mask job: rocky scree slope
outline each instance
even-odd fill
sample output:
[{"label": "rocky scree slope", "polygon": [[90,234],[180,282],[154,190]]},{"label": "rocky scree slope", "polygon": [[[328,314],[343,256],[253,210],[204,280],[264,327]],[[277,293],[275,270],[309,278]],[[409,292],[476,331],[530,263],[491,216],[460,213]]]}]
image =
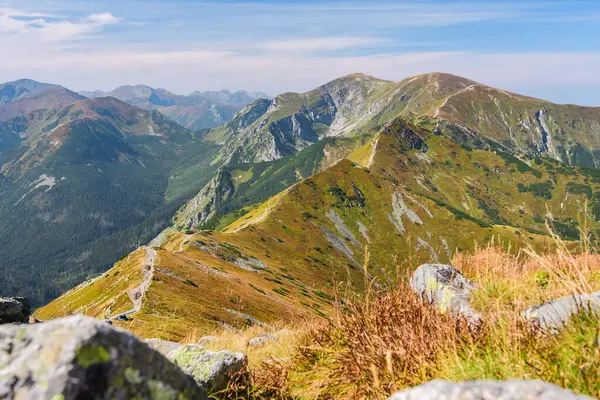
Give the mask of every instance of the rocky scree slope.
[{"label": "rocky scree slope", "polygon": [[[546,220],[566,240],[578,240],[578,216],[583,212],[585,201],[591,202],[589,232],[595,240],[600,218],[598,206],[600,179],[595,170],[565,165],[549,158],[523,161],[507,153],[485,149],[476,149],[454,142],[447,137],[396,119],[377,133],[371,140],[337,164],[300,182],[252,208],[220,231],[173,230],[154,244],[159,259],[140,311],[132,315],[135,324],[122,324],[141,336],[179,339],[192,329],[207,333],[218,326],[270,325],[277,321],[294,321],[300,316],[329,314],[338,283],[345,282],[358,292],[364,289],[365,271],[375,287],[384,288],[419,262],[447,262],[456,250],[467,250],[494,237],[516,248],[528,246],[539,249],[552,248],[553,240],[546,235]],[[139,285],[143,278],[141,256],[136,251],[97,279],[84,283],[36,312],[40,319],[49,319],[75,312],[108,319],[132,306],[126,291]]]},{"label": "rocky scree slope", "polygon": [[270,161],[293,154],[326,137],[348,135],[352,132],[352,126],[361,120],[369,117],[376,91],[388,82],[361,74],[357,74],[335,80],[312,91],[303,94],[293,93],[286,93],[276,97],[272,100],[260,100],[253,103],[240,112],[232,121],[210,132],[206,139],[225,144],[221,156],[235,163]]}]

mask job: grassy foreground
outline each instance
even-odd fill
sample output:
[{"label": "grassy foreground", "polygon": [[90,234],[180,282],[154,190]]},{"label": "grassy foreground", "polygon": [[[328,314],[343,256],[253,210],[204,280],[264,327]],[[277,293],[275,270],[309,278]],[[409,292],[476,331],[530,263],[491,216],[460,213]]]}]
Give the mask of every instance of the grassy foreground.
[{"label": "grassy foreground", "polygon": [[516,253],[493,244],[469,253],[456,255],[451,263],[479,286],[472,297],[472,305],[484,315],[484,326],[476,332],[469,330],[464,323],[421,303],[403,280],[398,283],[395,290],[377,294],[374,288],[360,301],[338,303],[332,317],[325,322],[315,321],[294,329],[288,336],[258,349],[246,348],[247,339],[258,333],[255,328],[243,333],[230,333],[209,345],[214,349],[224,348],[246,352],[249,357],[250,380],[233,382],[230,389],[218,398],[345,399],[366,398],[383,399],[393,392],[435,379],[458,381],[474,379],[541,379],[583,394],[600,397],[600,322],[596,315],[581,315],[573,319],[564,331],[555,335],[531,331],[519,314],[527,307],[570,294],[600,290],[600,255],[595,254],[585,243],[575,252],[557,238],[557,251],[545,254],[525,250]]}]

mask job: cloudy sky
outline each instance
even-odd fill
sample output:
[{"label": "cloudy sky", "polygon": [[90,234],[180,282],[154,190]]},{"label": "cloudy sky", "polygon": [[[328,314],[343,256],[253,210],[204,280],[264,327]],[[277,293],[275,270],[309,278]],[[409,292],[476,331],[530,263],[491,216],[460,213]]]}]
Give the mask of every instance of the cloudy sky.
[{"label": "cloudy sky", "polygon": [[110,89],[120,85],[141,83],[187,94],[195,90],[240,89],[266,92],[273,95],[286,91],[305,91],[345,74],[361,72],[392,80],[399,80],[415,74],[436,71],[455,73],[498,87],[559,102],[600,106],[600,1],[457,2],[451,1],[263,1],[121,0],[0,0],[0,82],[26,77],[64,85],[75,90]]}]

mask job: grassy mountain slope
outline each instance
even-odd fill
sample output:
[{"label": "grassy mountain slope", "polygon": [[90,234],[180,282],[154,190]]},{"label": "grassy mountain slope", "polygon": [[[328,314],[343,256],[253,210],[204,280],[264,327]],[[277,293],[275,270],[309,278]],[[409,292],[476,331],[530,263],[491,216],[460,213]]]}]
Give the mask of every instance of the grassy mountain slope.
[{"label": "grassy mountain slope", "polygon": [[[205,140],[224,144],[214,164],[225,166],[176,217],[176,224],[181,227],[219,227],[248,211],[251,205],[288,186],[307,173],[298,173],[295,179],[292,169],[308,154],[319,156],[323,140],[341,141],[345,138],[360,138],[366,135],[374,135],[397,118],[403,118],[470,148],[491,149],[508,154],[519,154],[525,157],[548,157],[574,165],[594,166],[593,153],[597,145],[594,127],[600,123],[600,109],[552,104],[548,102],[495,89],[467,79],[447,74],[432,73],[417,76],[398,82],[390,82],[359,74],[343,77],[304,94],[286,93],[271,100],[259,100],[246,107],[230,123],[206,133]],[[283,170],[275,166],[274,175],[265,175],[263,168],[269,165],[287,165]],[[363,150],[362,156],[369,158],[372,153],[367,145]],[[220,224],[218,218],[230,212]],[[274,169],[267,167],[264,171],[270,173]],[[551,131],[562,133],[552,136]]]},{"label": "grassy mountain slope", "polygon": [[[0,292],[4,295],[28,295],[36,305],[50,300],[74,285],[105,270],[123,255],[149,240],[170,224],[170,219],[178,207],[196,192],[209,178],[212,170],[209,164],[214,147],[195,138],[194,134],[156,112],[146,111],[112,98],[99,98],[77,102],[71,105],[49,111],[39,111],[0,124],[0,133],[11,134],[13,139],[0,153],[0,217],[4,221],[0,236],[0,271],[5,278],[0,282]],[[172,171],[180,161],[195,158],[198,164],[204,163],[203,173],[196,175],[197,185],[171,191],[171,197],[166,199]]]},{"label": "grassy mountain slope", "polygon": [[[152,281],[144,297],[141,311],[132,315],[133,321],[119,323],[140,335],[180,339],[193,329],[207,333],[220,324],[236,326],[268,324],[278,320],[292,321],[301,315],[327,315],[334,295],[361,292],[368,280],[373,279],[376,289],[405,276],[416,266],[425,261],[448,261],[457,250],[468,250],[495,237],[516,248],[529,244],[539,249],[552,246],[552,241],[544,235],[546,218],[565,239],[578,239],[577,229],[586,199],[590,198],[590,228],[593,235],[600,226],[597,215],[600,180],[595,170],[567,166],[548,159],[523,161],[505,153],[462,146],[444,136],[395,120],[346,159],[276,195],[239,218],[221,231],[199,231],[175,232],[156,248],[157,256]],[[97,307],[95,297],[101,287],[113,287],[108,282],[117,282],[127,262],[122,262],[93,282],[84,284],[37,311],[41,320],[78,312],[101,317],[119,315],[107,305]],[[105,291],[105,304],[116,304],[124,299],[124,290],[116,287]]]},{"label": "grassy mountain slope", "polygon": [[326,138],[294,155],[282,158],[274,161],[249,164],[232,164],[223,166],[212,180],[175,216],[175,225],[182,228],[207,228],[223,227],[247,211],[253,206],[291,186],[295,183],[315,173],[331,166],[355,150],[372,137],[366,135],[361,137],[345,138]]}]

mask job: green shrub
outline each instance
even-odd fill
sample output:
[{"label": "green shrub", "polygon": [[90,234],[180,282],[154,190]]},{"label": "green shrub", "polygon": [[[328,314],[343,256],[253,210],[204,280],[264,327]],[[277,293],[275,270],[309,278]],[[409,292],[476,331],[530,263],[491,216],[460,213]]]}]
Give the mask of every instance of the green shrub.
[{"label": "green shrub", "polygon": [[566,187],[566,191],[569,193],[574,194],[582,194],[586,195],[586,197],[591,199],[593,194],[592,189],[589,185],[582,184],[574,182],[569,182]]},{"label": "green shrub", "polygon": [[549,200],[552,199],[552,194],[553,184],[550,182],[543,182],[539,183],[534,183],[529,185],[525,185],[519,182],[517,185],[519,192],[523,193],[527,192],[531,192],[534,196],[547,199]]}]

